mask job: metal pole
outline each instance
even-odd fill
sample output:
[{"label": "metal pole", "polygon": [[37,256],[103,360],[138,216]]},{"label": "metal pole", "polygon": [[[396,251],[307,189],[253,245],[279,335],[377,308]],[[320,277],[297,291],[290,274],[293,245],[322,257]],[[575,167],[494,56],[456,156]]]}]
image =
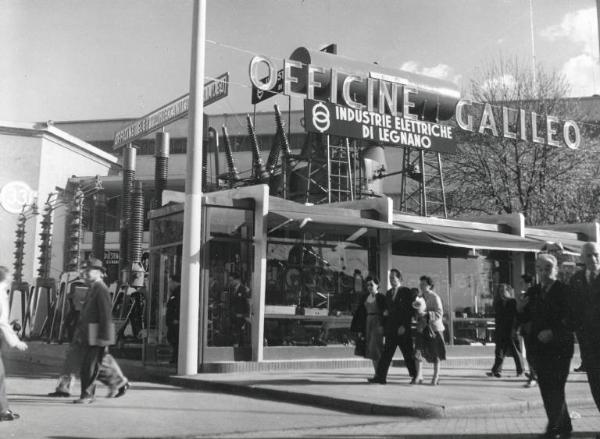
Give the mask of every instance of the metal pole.
[{"label": "metal pole", "polygon": [[200,271],[201,231],[202,171],[203,95],[205,52],[205,32],[206,0],[194,0],[193,15],[190,85],[189,117],[185,195],[181,288],[178,375],[192,375],[198,373],[199,343],[199,330],[204,322],[198,322],[202,315],[200,311]]}]

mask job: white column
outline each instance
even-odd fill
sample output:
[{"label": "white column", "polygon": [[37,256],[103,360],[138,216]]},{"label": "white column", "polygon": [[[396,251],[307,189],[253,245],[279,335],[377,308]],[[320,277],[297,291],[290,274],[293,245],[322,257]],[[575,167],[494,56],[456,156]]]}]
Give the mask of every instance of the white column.
[{"label": "white column", "polygon": [[[391,288],[391,284],[389,284],[389,271],[393,268],[392,263],[392,232],[388,230],[381,230],[378,232],[379,260],[379,265],[380,291],[384,292]],[[389,224],[393,224],[393,202],[391,198],[386,197],[385,200],[386,205],[384,206],[385,212],[382,212],[381,221],[387,222]]]},{"label": "white column", "polygon": [[200,311],[200,278],[202,175],[203,105],[203,94],[205,51],[205,30],[206,0],[194,0],[190,81],[189,122],[186,160],[187,160],[185,192],[184,223],[183,237],[180,310],[180,323],[178,363],[178,375],[192,375],[198,372],[199,345]]},{"label": "white column", "polygon": [[251,321],[251,327],[252,361],[262,361],[264,350],[263,342],[264,338],[264,326],[266,283],[267,251],[267,216],[269,208],[268,204],[269,200],[269,189],[267,185],[262,185],[261,198],[255,198],[254,226],[254,260],[252,280]]}]

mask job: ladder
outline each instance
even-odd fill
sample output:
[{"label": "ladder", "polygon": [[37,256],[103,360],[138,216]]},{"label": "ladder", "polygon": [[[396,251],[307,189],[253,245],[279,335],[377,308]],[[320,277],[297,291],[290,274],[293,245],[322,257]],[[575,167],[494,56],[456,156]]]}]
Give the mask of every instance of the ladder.
[{"label": "ladder", "polygon": [[331,143],[331,136],[326,135],[327,166],[328,203],[354,200],[355,196],[352,174],[352,168],[350,148],[350,142],[348,138],[342,138],[338,144]]},{"label": "ladder", "polygon": [[401,184],[401,191],[398,209],[403,212],[415,213],[422,216],[440,216],[444,218],[448,217],[441,156],[439,152],[432,152],[405,147],[403,155],[403,170]]}]

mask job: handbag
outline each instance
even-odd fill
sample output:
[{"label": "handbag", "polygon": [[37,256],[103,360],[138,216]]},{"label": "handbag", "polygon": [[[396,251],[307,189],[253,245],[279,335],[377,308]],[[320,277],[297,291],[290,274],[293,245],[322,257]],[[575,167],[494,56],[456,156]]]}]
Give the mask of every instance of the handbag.
[{"label": "handbag", "polygon": [[354,355],[359,356],[365,357],[366,353],[366,340],[363,338],[358,337],[355,342],[355,344]]},{"label": "handbag", "polygon": [[436,334],[434,330],[431,325],[428,324],[423,330],[423,335],[425,339],[425,340],[430,341],[436,338]]},{"label": "handbag", "polygon": [[[99,346],[98,341],[98,335],[99,323],[89,323],[88,328],[88,344],[91,346]],[[110,322],[108,330],[108,345],[113,345],[116,343],[116,339],[115,334],[116,334],[115,325],[113,322]]]}]

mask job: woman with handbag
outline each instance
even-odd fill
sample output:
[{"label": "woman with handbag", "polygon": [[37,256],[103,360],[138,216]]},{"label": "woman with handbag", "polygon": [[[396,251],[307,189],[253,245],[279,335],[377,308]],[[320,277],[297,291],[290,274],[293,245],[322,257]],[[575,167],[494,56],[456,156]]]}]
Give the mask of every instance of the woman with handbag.
[{"label": "woman with handbag", "polygon": [[433,364],[434,370],[431,385],[438,385],[441,366],[440,361],[446,359],[446,352],[444,340],[442,334],[445,328],[442,321],[443,311],[442,303],[440,297],[433,291],[434,283],[430,276],[421,276],[419,285],[420,289],[419,294],[413,303],[413,307],[417,312],[416,333],[415,344],[416,375],[411,383],[416,384],[422,384],[423,380],[422,373],[422,363],[423,359]]},{"label": "woman with handbag", "polygon": [[[373,365],[375,372],[383,350],[384,317],[387,313],[387,307],[384,295],[378,292],[379,280],[375,277],[369,276],[364,280],[369,293],[361,299],[359,306],[354,315],[351,325],[351,330],[358,334],[356,354],[360,356],[361,352],[360,346],[363,342],[365,347],[363,356],[372,360]],[[376,377],[369,378],[369,382],[377,382]]]},{"label": "woman with handbag", "polygon": [[[23,351],[27,349],[27,344],[21,341],[13,329],[9,322],[9,309],[8,292],[11,286],[12,280],[10,273],[6,267],[0,265],[0,336],[1,344],[10,347]],[[0,421],[11,421],[19,418],[20,416],[10,410],[6,394],[5,369],[0,355]]]}]

